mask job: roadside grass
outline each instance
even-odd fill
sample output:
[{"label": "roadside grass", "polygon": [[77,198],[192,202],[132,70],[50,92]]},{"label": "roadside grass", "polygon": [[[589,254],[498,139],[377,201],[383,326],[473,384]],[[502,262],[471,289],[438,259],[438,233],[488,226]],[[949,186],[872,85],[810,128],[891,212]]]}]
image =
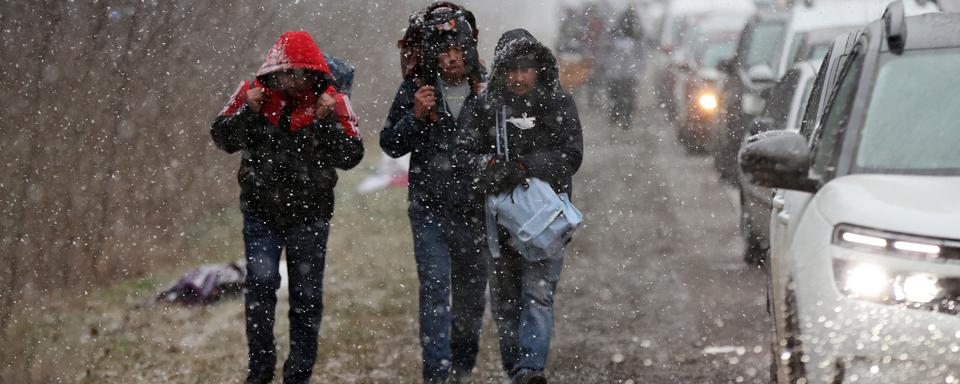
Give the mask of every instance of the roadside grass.
[{"label": "roadside grass", "polygon": [[[162,287],[196,265],[232,261],[242,258],[241,214],[233,207],[202,217],[184,232],[187,253],[174,265],[163,266],[147,277],[125,280],[96,292],[49,297],[44,305],[31,307],[16,316],[5,338],[9,342],[1,350],[0,382],[45,382],[120,383],[143,382],[198,383],[243,381],[246,364],[242,298],[232,298],[204,308],[145,304]],[[356,171],[340,172],[336,212],[331,226],[324,285],[325,308],[321,330],[319,357],[314,380],[320,382],[406,382],[419,377],[419,346],[416,334],[417,284],[404,188],[393,188],[362,196],[353,190],[365,173],[363,164],[374,164],[376,159],[367,159]],[[281,363],[288,349],[286,291],[281,288],[275,332]]]},{"label": "roadside grass", "polygon": [[[242,297],[230,298],[204,308],[162,304],[148,305],[154,294],[186,271],[200,264],[219,263],[243,259],[242,215],[233,207],[198,218],[195,224],[185,230],[186,252],[176,263],[160,267],[148,276],[125,280],[98,291],[50,298],[45,306],[29,308],[15,318],[19,321],[7,331],[10,344],[0,348],[0,383],[68,382],[87,383],[241,383],[246,371],[246,344]],[[420,381],[420,353],[417,308],[418,285],[404,188],[393,188],[362,195],[355,192],[355,187],[367,173],[363,164],[374,164],[377,158],[368,158],[356,171],[340,172],[335,214],[331,224],[324,283],[324,310],[313,382],[360,383],[414,383]],[[475,382],[497,382],[502,379],[491,320],[486,319]],[[278,354],[277,378],[289,348],[286,289],[280,288],[275,329]]]}]

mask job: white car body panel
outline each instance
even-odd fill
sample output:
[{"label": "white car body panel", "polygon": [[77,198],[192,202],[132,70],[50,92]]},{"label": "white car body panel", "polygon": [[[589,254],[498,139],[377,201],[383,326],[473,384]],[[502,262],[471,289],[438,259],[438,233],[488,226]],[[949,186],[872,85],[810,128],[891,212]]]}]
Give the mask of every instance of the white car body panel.
[{"label": "white car body panel", "polygon": [[[784,63],[795,49],[794,44],[795,37],[799,33],[822,29],[846,27],[860,27],[880,18],[887,7],[894,0],[835,0],[833,1],[815,1],[812,7],[798,5],[793,8],[782,45],[778,61],[775,69],[777,78],[782,77],[790,67],[790,63]],[[932,1],[921,5],[911,0],[905,0],[904,5],[906,16],[940,11],[938,7]]]},{"label": "white car body panel", "polygon": [[[840,292],[834,274],[834,259],[868,263],[890,270],[933,273],[941,277],[960,277],[960,261],[932,261],[879,251],[870,252],[832,244],[834,229],[837,224],[851,224],[877,230],[946,239],[960,239],[960,199],[955,198],[960,182],[960,177],[861,174],[840,177],[827,183],[816,194],[778,190],[777,195],[783,198],[784,207],[778,210],[775,204],[771,219],[771,247],[770,270],[775,298],[785,298],[787,288],[793,292],[800,331],[801,348],[807,360],[805,367],[810,383],[831,382],[838,371],[838,361],[843,361],[851,368],[843,374],[849,379],[852,372],[875,375],[869,382],[912,383],[942,382],[948,377],[960,378],[960,362],[955,358],[960,349],[960,316],[851,298]],[[779,299],[774,301],[774,314],[781,314],[783,309]],[[775,315],[778,329],[783,329],[785,319]],[[789,214],[788,220],[777,220],[785,211]]]}]

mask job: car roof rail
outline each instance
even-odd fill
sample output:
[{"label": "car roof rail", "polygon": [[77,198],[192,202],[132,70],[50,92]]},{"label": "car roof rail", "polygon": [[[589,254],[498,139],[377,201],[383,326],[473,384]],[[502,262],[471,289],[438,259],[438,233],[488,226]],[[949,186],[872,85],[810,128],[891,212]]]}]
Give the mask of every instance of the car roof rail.
[{"label": "car roof rail", "polygon": [[907,35],[904,4],[902,0],[897,0],[888,5],[882,17],[887,44],[891,52],[898,55],[903,53],[905,47]]}]

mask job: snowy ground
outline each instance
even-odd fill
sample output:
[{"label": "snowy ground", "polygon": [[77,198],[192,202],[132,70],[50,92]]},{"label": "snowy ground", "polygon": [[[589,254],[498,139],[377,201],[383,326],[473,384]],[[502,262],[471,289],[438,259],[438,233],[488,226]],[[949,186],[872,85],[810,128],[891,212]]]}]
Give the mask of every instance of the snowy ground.
[{"label": "snowy ground", "polygon": [[[674,139],[674,131],[646,97],[638,123],[629,132],[608,127],[602,114],[580,99],[585,133],[585,162],[575,180],[574,198],[587,217],[570,248],[557,299],[557,322],[549,370],[552,383],[760,383],[768,381],[768,332],[763,273],[741,263],[734,189],[721,183],[712,171],[709,157],[687,155]],[[372,383],[419,382],[419,348],[416,338],[416,280],[402,190],[390,190],[366,196],[340,192],[330,247],[325,285],[326,306],[314,382]],[[89,301],[60,331],[67,335],[58,355],[73,355],[62,363],[41,360],[39,365],[63,371],[67,379],[92,383],[241,383],[246,354],[241,300],[232,300],[206,308],[154,307],[137,310],[122,289],[119,297]],[[487,314],[476,382],[502,382],[492,323]],[[277,333],[281,360],[286,353],[286,305],[278,307]],[[341,184],[345,192],[359,179],[348,175]]]}]

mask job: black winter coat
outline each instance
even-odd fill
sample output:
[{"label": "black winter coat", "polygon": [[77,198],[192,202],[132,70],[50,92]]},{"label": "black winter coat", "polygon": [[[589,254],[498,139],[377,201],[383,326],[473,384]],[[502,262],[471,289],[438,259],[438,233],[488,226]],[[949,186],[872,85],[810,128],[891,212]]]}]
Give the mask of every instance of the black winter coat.
[{"label": "black winter coat", "polygon": [[241,188],[240,205],[243,212],[263,220],[270,226],[281,229],[332,217],[334,202],[333,191],[338,179],[335,168],[348,169],[358,164],[363,157],[363,146],[360,138],[348,136],[332,116],[322,120],[318,120],[292,133],[286,125],[290,119],[281,117],[281,126],[271,125],[262,114],[251,111],[244,105],[238,112],[229,116],[219,116],[212,125],[211,134],[217,147],[229,153],[242,151],[242,158],[237,177]]},{"label": "black winter coat", "polygon": [[[411,153],[409,176],[409,202],[413,205],[448,213],[479,213],[481,207],[479,195],[475,194],[470,175],[455,167],[454,154],[459,126],[467,118],[468,106],[476,97],[471,93],[466,100],[456,121],[448,112],[439,113],[437,122],[421,121],[413,116],[414,95],[419,88],[414,81],[406,80],[399,87],[380,136],[380,146],[390,157],[398,157]],[[438,100],[442,99],[441,88],[436,88]]]},{"label": "black winter coat", "polygon": [[[498,43],[492,76],[488,90],[463,107],[466,111],[457,146],[457,166],[465,170],[476,179],[482,179],[489,170],[489,159],[496,155],[496,115],[502,110],[506,110],[509,152],[512,161],[519,161],[525,166],[525,176],[538,178],[549,183],[556,192],[572,194],[572,177],[580,167],[583,154],[583,143],[581,125],[577,109],[572,96],[560,88],[556,60],[549,50],[523,29],[506,32]],[[514,59],[533,54],[539,67],[538,87],[523,97],[512,96],[506,89],[506,72]],[[502,186],[490,189],[478,183],[477,188],[480,193],[491,193],[496,189],[507,190]]]}]

